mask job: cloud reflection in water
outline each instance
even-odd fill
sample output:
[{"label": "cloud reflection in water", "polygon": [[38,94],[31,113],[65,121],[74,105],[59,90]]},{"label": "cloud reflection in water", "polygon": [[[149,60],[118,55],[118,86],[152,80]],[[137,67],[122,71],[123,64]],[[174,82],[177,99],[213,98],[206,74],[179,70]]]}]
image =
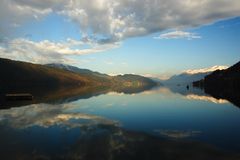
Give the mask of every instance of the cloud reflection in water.
[{"label": "cloud reflection in water", "polygon": [[154,131],[160,134],[160,135],[165,136],[171,138],[178,139],[185,138],[189,138],[195,136],[196,136],[202,133],[201,131],[184,130],[183,131],[181,130],[156,130]]},{"label": "cloud reflection in water", "polygon": [[213,97],[206,95],[200,95],[188,94],[190,95],[186,95],[186,98],[190,100],[197,100],[206,101],[218,104],[223,104],[228,103],[230,102],[224,99],[217,99]]},{"label": "cloud reflection in water", "polygon": [[68,128],[74,128],[78,127],[96,125],[100,124],[109,125],[116,125],[120,124],[116,121],[110,120],[99,116],[81,113],[72,113],[67,111],[77,106],[70,104],[53,105],[49,104],[33,104],[35,105],[31,105],[19,108],[13,108],[6,110],[0,110],[0,125],[3,124],[16,128],[20,129],[21,128],[26,128],[34,126],[45,127],[45,128],[56,125],[60,125],[65,127]]}]

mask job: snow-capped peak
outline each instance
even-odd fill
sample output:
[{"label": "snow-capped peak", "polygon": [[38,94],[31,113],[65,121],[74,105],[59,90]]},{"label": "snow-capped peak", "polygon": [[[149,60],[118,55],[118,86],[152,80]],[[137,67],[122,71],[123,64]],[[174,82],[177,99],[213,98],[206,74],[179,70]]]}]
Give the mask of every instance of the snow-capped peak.
[{"label": "snow-capped peak", "polygon": [[203,73],[212,72],[218,70],[223,70],[228,68],[228,66],[216,66],[218,65],[211,67],[207,68],[197,69],[192,70],[188,70],[184,71],[184,73],[191,74]]}]

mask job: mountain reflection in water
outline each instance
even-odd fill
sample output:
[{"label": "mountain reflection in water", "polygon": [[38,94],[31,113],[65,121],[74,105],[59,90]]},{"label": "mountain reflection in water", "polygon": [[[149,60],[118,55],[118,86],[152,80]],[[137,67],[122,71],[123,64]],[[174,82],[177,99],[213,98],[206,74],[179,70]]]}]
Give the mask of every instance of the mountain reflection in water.
[{"label": "mountain reflection in water", "polygon": [[175,93],[171,89],[164,87],[161,87],[150,90],[146,90],[140,93],[125,94],[121,92],[104,92],[104,94],[93,94],[93,98],[82,99],[76,95],[72,99],[70,95],[65,99],[61,101],[62,96],[57,102],[33,104],[20,107],[0,110],[0,154],[2,159],[71,159],[102,160],[111,159],[118,160],[143,159],[178,159],[188,160],[192,159],[196,160],[204,159],[219,160],[240,159],[240,150],[239,141],[240,128],[238,124],[240,121],[240,113],[239,109],[226,101],[218,101],[207,95],[201,93],[197,95],[187,90],[185,95],[181,93]]}]

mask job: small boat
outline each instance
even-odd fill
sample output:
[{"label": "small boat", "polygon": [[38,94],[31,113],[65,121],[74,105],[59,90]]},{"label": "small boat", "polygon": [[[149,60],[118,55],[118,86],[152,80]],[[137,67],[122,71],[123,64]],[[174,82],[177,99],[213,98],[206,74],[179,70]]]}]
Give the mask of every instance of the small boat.
[{"label": "small boat", "polygon": [[6,100],[10,101],[14,101],[17,100],[15,101],[20,100],[33,100],[33,98],[32,94],[28,93],[17,93],[15,94],[6,94],[5,96]]}]

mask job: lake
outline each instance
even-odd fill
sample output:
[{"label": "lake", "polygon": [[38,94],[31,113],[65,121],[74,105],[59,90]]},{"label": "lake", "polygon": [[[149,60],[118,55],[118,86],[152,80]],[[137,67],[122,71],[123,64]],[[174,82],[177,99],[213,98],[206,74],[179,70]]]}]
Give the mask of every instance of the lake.
[{"label": "lake", "polygon": [[184,87],[167,87],[161,86],[138,93],[124,94],[126,93],[109,92],[92,96],[87,98],[72,98],[44,103],[31,104],[23,106],[0,110],[0,156],[6,159],[43,159],[154,159],[156,158],[169,159],[239,159],[240,147],[240,109],[228,101],[223,99],[217,99],[206,94],[200,90],[192,88],[188,90]]}]

